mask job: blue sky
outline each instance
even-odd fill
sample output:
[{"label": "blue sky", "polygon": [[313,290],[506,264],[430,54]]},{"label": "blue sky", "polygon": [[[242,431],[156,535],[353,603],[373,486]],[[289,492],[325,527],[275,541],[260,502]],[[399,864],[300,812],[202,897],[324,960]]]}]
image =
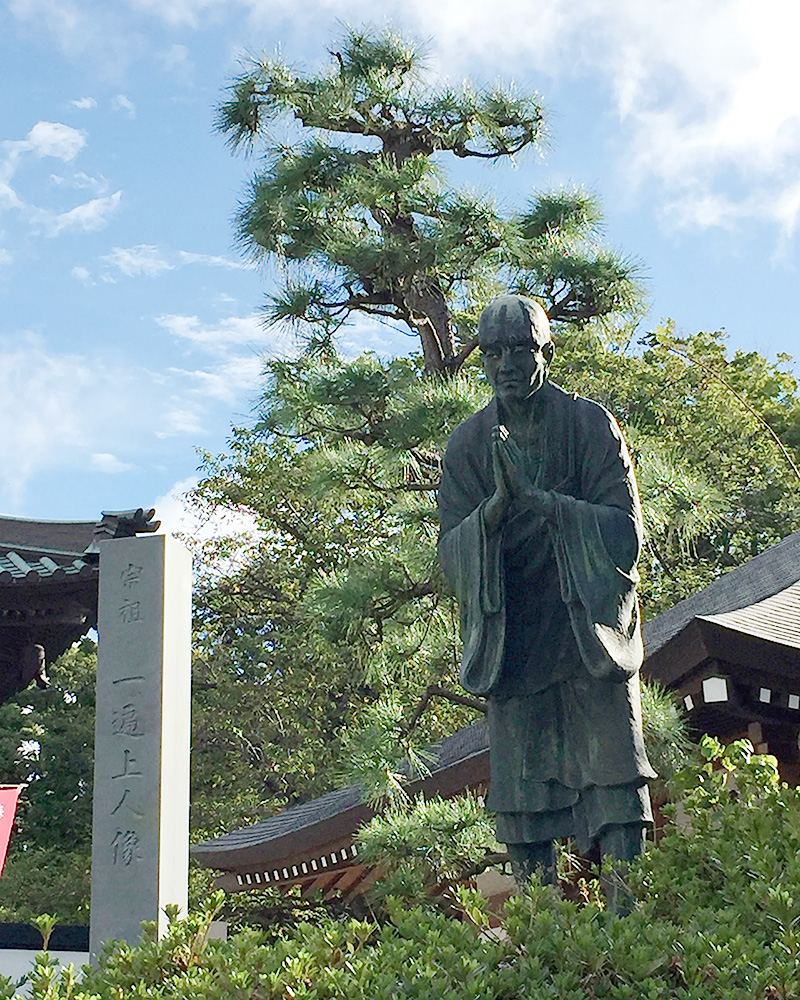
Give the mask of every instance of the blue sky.
[{"label": "blue sky", "polygon": [[[0,10],[0,391],[0,513],[33,518],[90,519],[105,510],[156,503],[173,525],[179,505],[168,497],[192,484],[199,448],[221,451],[231,423],[245,421],[256,396],[263,352],[292,350],[287,334],[262,328],[257,315],[270,275],[246,266],[235,246],[232,219],[256,161],[232,156],[212,127],[215,106],[246,53],[279,52],[289,61],[313,69],[346,23],[360,25],[376,17],[374,3],[338,0],[104,0],[2,0]],[[451,0],[390,0],[379,17],[426,41],[432,71],[450,80],[509,81],[539,92],[550,116],[550,147],[509,167],[471,172],[467,179],[512,209],[534,190],[580,182],[595,191],[605,204],[607,241],[643,262],[652,305],[642,331],[671,316],[685,331],[726,328],[732,348],[798,353],[796,298],[800,180],[800,8],[791,0],[496,0],[490,4]],[[349,333],[350,349],[386,346],[386,330],[363,324]],[[390,344],[407,351],[414,343],[398,333]]]}]

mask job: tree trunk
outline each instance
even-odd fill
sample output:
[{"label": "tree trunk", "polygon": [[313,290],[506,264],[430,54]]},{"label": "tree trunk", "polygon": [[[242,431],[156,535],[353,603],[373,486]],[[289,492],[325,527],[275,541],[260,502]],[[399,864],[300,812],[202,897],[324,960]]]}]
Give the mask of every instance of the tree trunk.
[{"label": "tree trunk", "polygon": [[411,322],[421,338],[426,373],[439,372],[448,372],[455,357],[455,340],[450,322],[449,311],[443,291],[435,279],[427,276],[419,276],[413,280],[404,295],[404,303],[411,317]]}]

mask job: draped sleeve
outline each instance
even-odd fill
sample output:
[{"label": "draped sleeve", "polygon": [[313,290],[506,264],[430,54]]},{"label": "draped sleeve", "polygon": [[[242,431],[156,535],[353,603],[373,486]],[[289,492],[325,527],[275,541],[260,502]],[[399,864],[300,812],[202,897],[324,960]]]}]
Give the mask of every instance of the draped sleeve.
[{"label": "draped sleeve", "polygon": [[[547,529],[555,558],[559,587],[583,665],[596,678],[623,681],[636,675],[644,658],[636,590],[638,575],[635,567],[642,541],[641,511],[631,462],[615,419],[599,404],[568,394],[549,382],[548,452],[543,463],[548,470],[540,484],[554,497],[554,512]],[[489,696],[500,682],[506,639],[506,612],[507,560],[513,550],[514,524],[487,535],[483,511],[495,488],[491,462],[491,428],[498,420],[494,402],[454,430],[444,458],[439,495],[440,523],[439,549],[441,564],[459,599],[463,652],[459,679],[468,692]],[[527,544],[526,558],[536,559],[535,532]],[[523,528],[536,528],[531,515],[519,519]]]},{"label": "draped sleeve", "polygon": [[487,500],[493,490],[493,478],[487,479],[487,449],[483,424],[491,421],[491,414],[482,411],[453,431],[444,459],[439,494],[440,524],[439,556],[443,569],[453,587],[459,604],[463,645],[460,680],[465,689],[477,695],[487,695],[496,687],[501,672],[505,639],[505,607],[502,530],[489,535],[485,528],[484,511]]},{"label": "draped sleeve", "polygon": [[630,459],[616,421],[602,406],[579,398],[576,454],[582,498],[555,493],[555,523],[552,530],[562,597],[568,607],[573,631],[585,667],[595,677],[623,681],[632,676],[640,669],[644,655],[636,590],[639,578],[635,567],[642,541],[642,521],[637,489]]}]

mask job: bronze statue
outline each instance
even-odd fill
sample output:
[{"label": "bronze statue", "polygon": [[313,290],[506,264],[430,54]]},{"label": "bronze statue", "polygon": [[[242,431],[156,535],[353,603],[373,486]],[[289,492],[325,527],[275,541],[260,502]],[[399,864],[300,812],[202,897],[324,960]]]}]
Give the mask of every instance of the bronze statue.
[{"label": "bronze statue", "polygon": [[479,339],[485,374],[495,393],[489,405],[455,428],[446,451],[439,494],[441,562],[459,600],[464,644],[460,681],[468,691],[487,697],[491,784],[487,806],[497,814],[497,838],[507,846],[517,880],[524,884],[538,867],[545,881],[555,881],[553,841],[571,835],[583,853],[596,844],[602,853],[627,862],[642,850],[646,825],[652,817],[646,780],[654,775],[643,745],[638,672],[644,656],[635,588],[643,525],[632,465],[615,419],[601,405],[565,391],[547,379],[554,352],[546,313],[537,303],[521,296],[504,295],[489,304],[479,320]]}]

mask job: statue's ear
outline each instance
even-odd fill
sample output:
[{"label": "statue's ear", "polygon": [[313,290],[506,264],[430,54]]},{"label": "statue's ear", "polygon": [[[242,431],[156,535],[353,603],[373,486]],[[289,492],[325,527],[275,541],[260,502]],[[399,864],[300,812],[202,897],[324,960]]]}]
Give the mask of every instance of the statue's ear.
[{"label": "statue's ear", "polygon": [[552,363],[555,353],[555,346],[552,340],[548,340],[542,347],[543,354],[548,365]]}]

